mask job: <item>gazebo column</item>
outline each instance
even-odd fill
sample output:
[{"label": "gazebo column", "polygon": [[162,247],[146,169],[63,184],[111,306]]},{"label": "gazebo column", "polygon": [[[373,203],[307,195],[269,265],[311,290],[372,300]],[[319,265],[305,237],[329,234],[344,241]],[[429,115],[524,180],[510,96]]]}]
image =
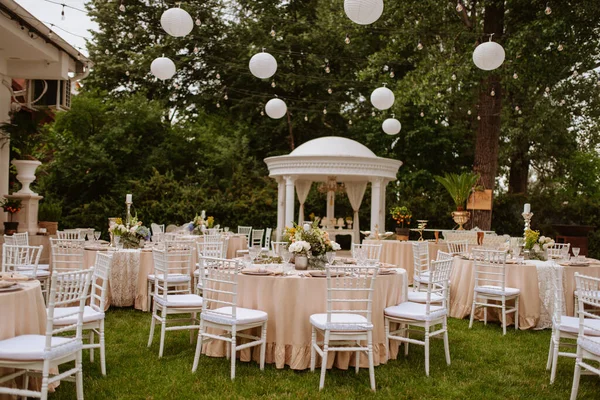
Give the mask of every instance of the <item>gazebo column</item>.
[{"label": "gazebo column", "polygon": [[385,227],[386,213],[386,190],[388,182],[388,181],[384,179],[381,185],[380,204],[380,208],[379,227],[381,232],[385,232],[386,231]]},{"label": "gazebo column", "polygon": [[277,228],[276,235],[277,241],[280,241],[285,227],[285,211],[286,213],[285,206],[285,200],[286,192],[285,194],[286,185],[285,181],[281,176],[276,178],[278,185],[278,193],[277,224]]},{"label": "gazebo column", "polygon": [[284,175],[285,183],[285,218],[284,225],[289,227],[293,226],[294,216],[295,194],[295,182],[298,176],[292,175]]},{"label": "gazebo column", "polygon": [[373,178],[371,181],[371,222],[370,226],[371,234],[372,236],[376,231],[380,230],[380,221],[381,199],[381,186],[383,179],[381,178]]}]

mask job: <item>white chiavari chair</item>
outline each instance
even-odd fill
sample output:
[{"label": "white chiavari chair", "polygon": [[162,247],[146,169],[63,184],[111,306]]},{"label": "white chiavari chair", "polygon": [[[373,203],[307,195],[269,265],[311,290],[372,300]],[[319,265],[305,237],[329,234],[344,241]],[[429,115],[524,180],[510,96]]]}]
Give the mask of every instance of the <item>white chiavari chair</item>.
[{"label": "white chiavari chair", "polygon": [[[373,356],[372,319],[372,300],[375,280],[379,270],[379,265],[372,266],[350,265],[333,266],[328,264],[326,268],[327,276],[327,306],[326,313],[313,314],[309,317],[312,327],[311,356],[311,371],[314,372],[316,361],[316,352],[321,356],[321,370],[319,388],[323,390],[329,352],[334,351],[350,351],[355,352],[355,373],[359,372],[361,352],[366,352],[368,357],[371,390],[376,391]],[[323,337],[323,342],[317,342],[317,332]],[[360,341],[366,341],[366,346]]]},{"label": "white chiavari chair", "polygon": [[251,238],[249,243],[249,247],[253,247],[256,246],[262,248],[263,246],[263,238],[265,230],[263,229],[253,229],[251,234]]},{"label": "white chiavari chair", "polygon": [[197,255],[198,262],[197,267],[194,272],[194,288],[199,295],[202,288],[202,281],[200,277],[200,273],[206,273],[202,267],[200,261],[202,257],[215,258],[225,258],[223,255],[223,249],[225,241],[221,239],[220,234],[216,241],[208,241],[206,237],[204,241],[200,241],[196,243]]},{"label": "white chiavari chair", "polygon": [[[152,315],[148,346],[149,348],[152,344],[156,322],[160,324],[161,330],[160,336],[159,357],[163,355],[165,336],[166,331],[183,330],[190,330],[190,341],[193,341],[193,331],[199,328],[197,314],[201,312],[203,300],[201,296],[192,293],[191,284],[191,262],[192,252],[194,248],[190,243],[176,243],[173,247],[165,246],[165,249],[153,249],[155,274]],[[189,318],[168,319],[168,315],[181,315],[190,314]],[[178,325],[167,326],[174,323]],[[183,280],[183,276],[188,278]]]},{"label": "white chiavari chair", "polygon": [[[251,347],[260,346],[260,370],[264,369],[266,346],[266,339],[268,315],[263,311],[238,307],[237,302],[239,263],[233,260],[201,257],[201,267],[207,269],[207,273],[203,277],[203,289],[204,303],[202,309],[200,326],[192,370],[194,373],[197,369],[203,343],[213,340],[225,341],[228,345],[228,352],[231,362],[231,380],[235,378],[236,355],[239,350]],[[250,333],[241,333],[254,328],[261,328],[261,336],[255,336]],[[226,331],[224,334],[213,333],[206,329],[213,328]],[[238,344],[237,337],[251,341]]]},{"label": "white chiavari chair", "polygon": [[270,246],[272,234],[272,228],[267,228],[265,232],[264,247],[262,247],[262,250],[266,252],[269,252],[270,250]]},{"label": "white chiavari chair", "polygon": [[426,285],[429,275],[429,262],[430,264],[429,255],[429,245],[427,241],[419,241],[415,242],[412,242],[413,258],[413,265],[414,269],[413,274],[413,290],[420,291],[422,285]]},{"label": "white chiavari chair", "polygon": [[[105,332],[105,309],[109,282],[113,258],[113,254],[106,252],[97,252],[91,283],[91,288],[89,294],[89,304],[84,307],[82,326],[83,331],[87,331],[88,337],[88,343],[83,345],[83,349],[90,349],[90,362],[94,362],[94,349],[99,349],[100,354],[101,374],[106,376]],[[73,313],[76,307],[65,307],[55,308],[54,313],[55,318],[54,323],[55,326],[67,326],[73,323]],[[95,339],[96,334],[99,339],[97,344]]]},{"label": "white chiavari chair", "polygon": [[57,231],[57,238],[60,239],[76,240],[83,239],[82,232],[80,229],[66,229],[62,231]]},{"label": "white chiavari chair", "polygon": [[[437,304],[443,301],[440,294],[435,292],[430,295],[429,296],[426,290],[420,290],[418,291],[409,291],[407,295],[407,300],[411,302],[422,303],[426,303],[427,299],[429,298],[431,302]],[[453,260],[452,254],[438,250],[436,261],[442,261]],[[425,276],[421,282],[424,288],[426,289],[429,282],[428,276]],[[445,292],[449,296],[449,290]],[[448,302],[449,301],[449,297],[445,300]],[[450,280],[447,284],[450,285]],[[433,270],[433,263],[432,268]]]},{"label": "white chiavari chair", "polygon": [[363,256],[366,261],[374,263],[378,263],[380,260],[382,248],[382,244],[362,244],[352,243],[352,257],[356,260],[361,259],[361,251]]},{"label": "white chiavari chair", "polygon": [[[39,398],[46,400],[48,396],[49,385],[75,375],[77,399],[83,399],[82,342],[82,324],[85,303],[92,273],[92,268],[85,270],[53,274],[51,278],[51,287],[47,312],[46,331],[44,335],[22,335],[0,341],[0,368],[15,368],[16,372],[0,377],[0,384],[19,376],[25,376],[25,389],[20,389],[0,386],[0,394],[8,394],[18,396]],[[67,326],[54,327],[55,313],[58,307],[70,305],[77,302],[79,307],[74,307],[71,314],[62,316],[62,318],[70,317],[73,321]],[[42,380],[40,392],[27,389],[29,373],[41,374]],[[74,362],[74,365],[64,372],[51,376],[49,370],[58,368],[61,364]],[[74,337],[57,336],[64,332],[76,331]]]},{"label": "white chiavari chair", "polygon": [[555,243],[555,244],[547,249],[549,259],[568,259],[568,257],[570,249],[570,243]]},{"label": "white chiavari chair", "polygon": [[245,235],[248,242],[249,244],[250,242],[250,236],[252,231],[252,227],[250,226],[238,226],[237,230],[238,234],[242,234]]},{"label": "white chiavari chair", "polygon": [[162,224],[151,223],[151,227],[152,235],[155,235],[165,233],[165,226],[164,224],[160,225]]},{"label": "white chiavari chair", "polygon": [[[450,358],[447,323],[448,307],[447,301],[448,281],[452,268],[453,262],[452,258],[447,260],[432,261],[430,278],[427,283],[426,299],[425,303],[407,301],[391,307],[387,307],[384,311],[386,339],[386,357],[389,358],[389,340],[397,340],[404,344],[405,355],[408,354],[409,343],[423,345],[425,349],[425,372],[429,377],[429,370],[430,338],[443,334],[445,357],[448,366],[451,362]],[[424,328],[424,341],[418,340],[410,337],[410,326]],[[390,322],[400,324],[400,328],[394,331],[390,331]],[[435,301],[441,298],[441,302]]]},{"label": "white chiavari chair", "polygon": [[465,256],[468,254],[468,241],[466,240],[461,240],[463,241],[459,241],[447,242],[448,249],[448,253],[452,255]]},{"label": "white chiavari chair", "polygon": [[[596,308],[600,307],[600,278],[586,276],[575,273],[576,288],[578,292],[579,310],[579,327],[578,331],[576,359],[571,396],[571,400],[575,400],[577,396],[581,372],[582,367],[586,372],[600,376],[600,368],[597,366],[600,361],[600,328],[598,324],[600,323],[600,315],[591,312],[585,309],[586,304],[590,308]],[[593,365],[588,361],[593,361],[595,365]]]},{"label": "white chiavari chair", "polygon": [[39,262],[44,246],[10,245],[3,244],[2,259],[2,272],[15,272],[40,281],[43,295],[46,302],[48,301],[48,292],[50,272],[39,268]]},{"label": "white chiavari chair", "polygon": [[[518,330],[519,314],[518,315],[520,289],[506,286],[506,257],[507,253],[504,251],[474,249],[473,252],[475,272],[475,282],[472,307],[469,328],[472,327],[475,312],[478,307],[484,307],[484,323],[487,324],[487,308],[490,307],[501,309],[501,320],[504,336],[506,333],[506,314],[514,313],[515,326],[515,330]],[[506,303],[514,299],[515,305],[513,308],[507,309]],[[488,303],[489,300],[495,301],[492,303]]]},{"label": "white chiavari chair", "polygon": [[52,273],[86,269],[85,268],[84,263],[84,251],[85,239],[60,239],[50,238],[51,248],[52,269]]},{"label": "white chiavari chair", "polygon": [[[25,246],[29,246],[29,236],[27,231],[22,233],[16,233],[12,235],[4,235],[4,239],[6,244],[18,245]],[[37,268],[40,270],[49,270],[49,264],[42,263],[38,263]],[[32,270],[33,264],[27,267]]]}]

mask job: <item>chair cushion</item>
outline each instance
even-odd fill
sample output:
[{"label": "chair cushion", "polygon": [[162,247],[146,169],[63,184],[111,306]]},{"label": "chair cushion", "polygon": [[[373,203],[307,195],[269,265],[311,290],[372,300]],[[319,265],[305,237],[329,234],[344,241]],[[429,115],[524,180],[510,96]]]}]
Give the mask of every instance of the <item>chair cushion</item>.
[{"label": "chair cushion", "polygon": [[320,314],[312,314],[309,319],[311,324],[317,328],[322,330],[345,331],[369,331],[373,329],[373,325],[363,316],[359,314],[345,313],[331,314],[331,323],[327,324],[327,315],[325,312]]},{"label": "chair cushion", "polygon": [[154,300],[158,303],[164,306],[171,307],[201,307],[203,302],[202,297],[194,294],[175,294],[171,295],[167,295],[167,299],[166,302],[162,296],[154,296]]},{"label": "chair cushion", "polygon": [[503,295],[507,296],[511,296],[520,294],[520,289],[516,288],[505,287],[504,293],[501,287],[499,286],[487,285],[481,286],[475,287],[475,292],[481,293],[501,296]]},{"label": "chair cushion", "polygon": [[[36,272],[35,277],[48,277],[50,276],[50,272],[47,270],[39,270],[39,268]],[[18,269],[20,274],[28,276],[33,276],[33,270],[31,269]]]},{"label": "chair cushion", "polygon": [[582,337],[580,336],[577,341],[577,344],[587,351],[597,356],[600,356],[600,337],[590,337],[586,336]]},{"label": "chair cushion", "polygon": [[[35,361],[33,360],[55,359],[79,351],[82,347],[82,341],[76,341],[57,348],[52,348],[49,352],[45,353],[44,351],[46,336],[42,335],[23,335],[0,341],[0,359],[4,360]],[[55,346],[71,341],[71,338],[57,337],[52,337],[52,345]]]},{"label": "chair cushion", "polygon": [[[561,321],[560,330],[564,332],[575,334],[579,333],[579,317],[561,316]],[[600,336],[600,319],[586,318],[585,321],[585,335],[594,336]],[[589,326],[591,328],[586,328]]]},{"label": "chair cushion", "polygon": [[266,321],[268,320],[268,314],[263,311],[238,307],[236,307],[236,318],[232,318],[232,307],[221,307],[214,310],[207,310],[200,315],[202,319],[210,322],[227,325],[240,324],[247,324]]},{"label": "chair cushion", "polygon": [[[184,283],[189,281],[190,280],[190,276],[185,274],[169,274],[167,280],[167,282],[172,283],[176,283],[180,282]],[[164,280],[164,275],[162,274],[156,275],[154,274],[149,274],[148,276],[148,280],[151,281],[155,281],[156,277],[158,276],[159,279]]]},{"label": "chair cushion", "polygon": [[[54,309],[54,316],[53,325],[68,325],[73,324],[77,322],[77,315],[72,313],[77,311],[79,307],[58,307]],[[83,323],[87,323],[104,319],[105,315],[103,312],[99,312],[95,310],[89,306],[84,307]],[[72,314],[65,317],[61,317],[68,314]]]},{"label": "chair cushion", "polygon": [[[426,303],[427,297],[427,292],[423,291],[409,291],[408,294],[408,301],[412,302],[421,303]],[[432,293],[430,299],[432,303],[441,303],[444,297],[437,293]]]},{"label": "chair cushion", "polygon": [[49,269],[49,264],[38,264],[38,269],[50,270]]},{"label": "chair cushion", "polygon": [[420,321],[431,321],[447,315],[447,309],[441,306],[430,305],[430,312],[428,316],[426,313],[426,304],[425,304],[408,301],[395,306],[385,308],[384,313],[387,316]]}]

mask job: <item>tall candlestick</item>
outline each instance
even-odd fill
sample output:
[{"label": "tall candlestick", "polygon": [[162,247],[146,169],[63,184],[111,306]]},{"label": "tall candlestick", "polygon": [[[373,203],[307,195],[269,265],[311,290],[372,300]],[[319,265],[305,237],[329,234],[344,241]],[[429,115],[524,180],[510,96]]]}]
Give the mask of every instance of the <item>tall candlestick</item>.
[{"label": "tall candlestick", "polygon": [[[522,215],[524,219],[524,238],[525,238],[527,230],[531,229],[530,228],[530,223],[533,216],[533,213],[529,212],[524,212]],[[526,206],[528,205],[530,204],[526,204]]]},{"label": "tall candlestick", "polygon": [[524,209],[523,213],[530,213],[531,211],[531,207],[529,203],[525,203],[527,204],[524,204]]},{"label": "tall candlestick", "polygon": [[126,214],[126,227],[129,228],[131,223],[131,214],[130,210],[132,203],[132,194],[126,194],[126,209],[127,207]]},{"label": "tall candlestick", "polygon": [[132,194],[127,194],[126,197],[126,203],[132,203]]}]

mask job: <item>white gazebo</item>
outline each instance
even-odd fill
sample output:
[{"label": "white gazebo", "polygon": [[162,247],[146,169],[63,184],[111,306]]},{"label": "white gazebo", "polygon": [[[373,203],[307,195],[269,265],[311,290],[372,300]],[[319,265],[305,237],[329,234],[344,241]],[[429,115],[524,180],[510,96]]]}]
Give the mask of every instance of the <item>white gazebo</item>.
[{"label": "white gazebo", "polygon": [[354,212],[353,237],[356,241],[359,237],[359,219],[358,214],[367,185],[371,182],[371,215],[370,232],[385,231],[385,197],[387,183],[395,180],[402,161],[378,157],[370,149],[358,142],[347,138],[329,136],[308,141],[295,149],[289,155],[270,157],[264,160],[268,167],[270,176],[278,182],[278,204],[277,237],[280,238],[285,226],[290,226],[295,219],[294,201],[296,192],[299,200],[300,208],[298,218],[299,223],[304,222],[304,204],[313,182],[325,182],[327,191],[327,220],[335,219],[335,194],[338,181],[343,184]]}]

